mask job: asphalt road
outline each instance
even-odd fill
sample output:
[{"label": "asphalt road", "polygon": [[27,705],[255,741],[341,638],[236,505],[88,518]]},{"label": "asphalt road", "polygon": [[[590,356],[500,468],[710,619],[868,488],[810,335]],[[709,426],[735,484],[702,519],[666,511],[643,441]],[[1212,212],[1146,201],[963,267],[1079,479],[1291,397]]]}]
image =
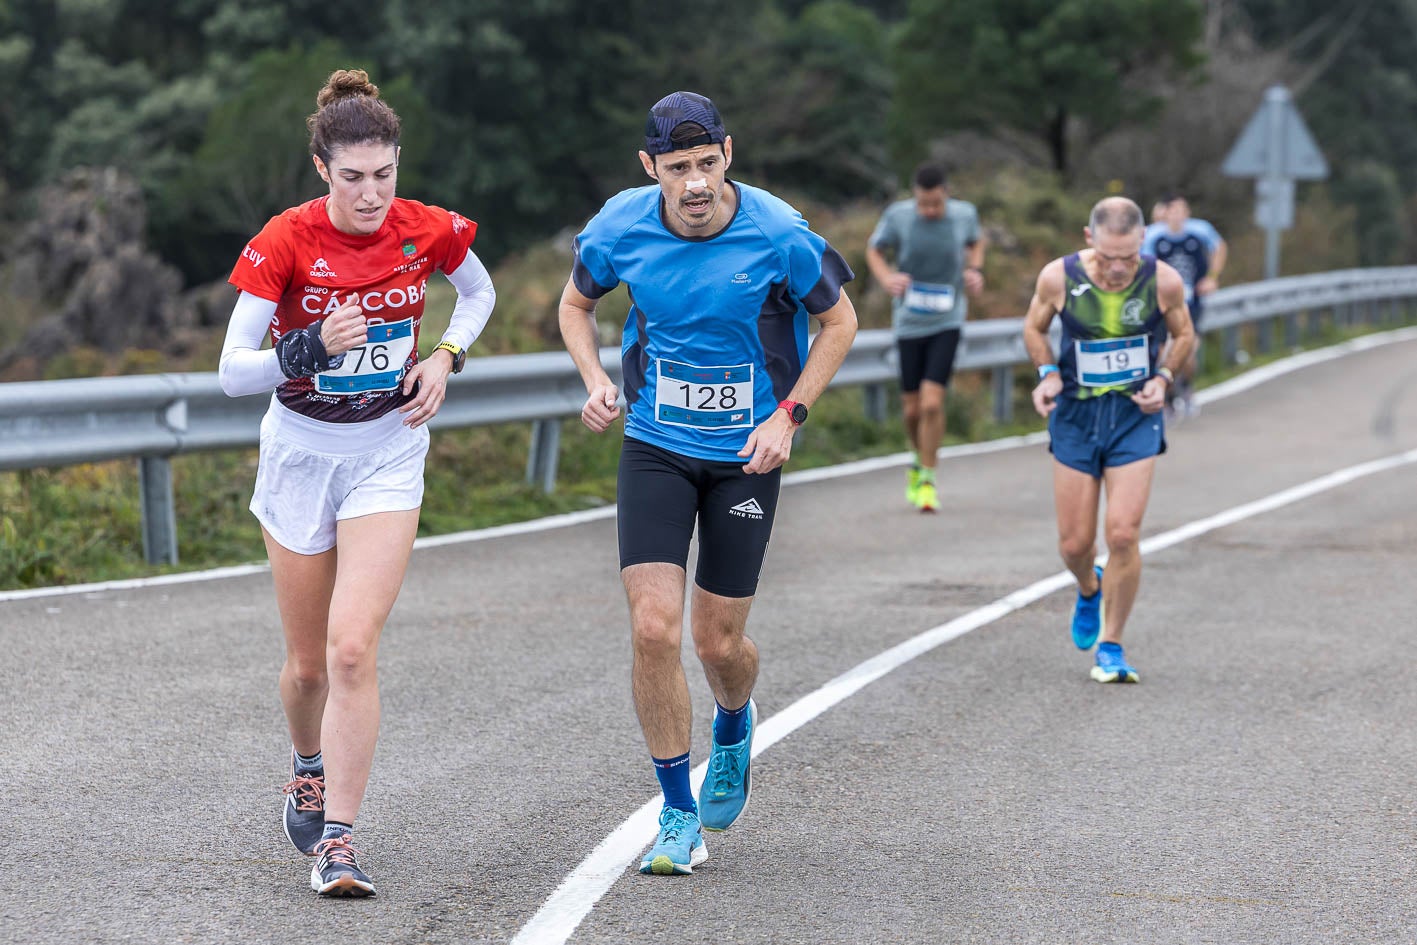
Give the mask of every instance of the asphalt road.
[{"label": "asphalt road", "polygon": [[[1413,660],[1417,583],[1417,464],[1362,477],[1149,554],[1127,643],[1141,686],[1097,686],[1066,634],[1072,591],[1056,592],[904,664],[772,745],[755,762],[752,810],[732,832],[709,837],[711,859],[690,878],[650,878],[626,869],[573,932],[571,943],[857,943],[1022,942],[1411,943],[1417,936],[1417,730]],[[570,872],[657,791],[629,699],[627,615],[616,571],[614,524],[610,521],[420,550],[381,646],[384,728],[356,839],[380,892],[372,901],[321,901],[307,889],[309,863],[288,847],[278,823],[288,746],[274,682],[282,654],[269,575],[0,602],[0,942],[508,943]],[[900,467],[787,486],[750,631],[763,653],[757,699],[764,719],[883,650],[1057,573],[1049,457],[1040,445],[948,460],[941,468],[942,514],[920,517],[903,503]],[[1417,340],[1309,366],[1207,406],[1201,417],[1171,430],[1144,529],[1151,537],[1353,465],[1417,449]],[[697,713],[695,761],[704,759],[711,699],[686,649]]]}]

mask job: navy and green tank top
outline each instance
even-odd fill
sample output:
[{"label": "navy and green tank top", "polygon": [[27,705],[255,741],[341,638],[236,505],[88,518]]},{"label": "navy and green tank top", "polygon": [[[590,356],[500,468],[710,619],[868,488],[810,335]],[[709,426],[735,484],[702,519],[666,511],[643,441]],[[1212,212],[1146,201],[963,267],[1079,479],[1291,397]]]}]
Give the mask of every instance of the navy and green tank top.
[{"label": "navy and green tank top", "polygon": [[1061,311],[1062,337],[1058,363],[1064,385],[1062,395],[1077,399],[1089,399],[1113,392],[1128,395],[1141,389],[1147,379],[1156,372],[1160,348],[1166,336],[1166,324],[1158,301],[1156,257],[1144,255],[1131,285],[1119,291],[1104,291],[1091,281],[1077,253],[1064,258],[1065,294]]}]

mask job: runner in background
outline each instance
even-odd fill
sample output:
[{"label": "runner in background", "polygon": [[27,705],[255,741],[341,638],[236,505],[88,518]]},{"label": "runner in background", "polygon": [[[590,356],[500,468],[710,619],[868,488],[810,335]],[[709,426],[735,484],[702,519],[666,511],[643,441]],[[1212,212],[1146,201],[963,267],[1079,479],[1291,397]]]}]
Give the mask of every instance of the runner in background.
[{"label": "runner in background", "polygon": [[913,452],[907,476],[906,500],[923,512],[934,512],[939,508],[936,479],[937,454],[946,432],[946,393],[968,309],[968,298],[982,291],[985,243],[981,235],[977,211],[973,203],[951,198],[944,169],[932,164],[923,164],[914,173],[911,198],[894,203],[886,209],[867,243],[866,258],[873,275],[892,297],[892,327],[897,343],[904,422]]},{"label": "runner in background", "polygon": [[1181,276],[1186,288],[1186,298],[1196,335],[1196,343],[1189,358],[1178,373],[1175,389],[1168,392],[1168,417],[1179,419],[1195,416],[1200,410],[1194,402],[1193,380],[1197,369],[1205,297],[1218,289],[1218,279],[1226,264],[1229,247],[1216,229],[1208,221],[1192,217],[1187,199],[1177,193],[1168,193],[1158,202],[1162,219],[1147,228],[1142,251],[1172,266]]}]

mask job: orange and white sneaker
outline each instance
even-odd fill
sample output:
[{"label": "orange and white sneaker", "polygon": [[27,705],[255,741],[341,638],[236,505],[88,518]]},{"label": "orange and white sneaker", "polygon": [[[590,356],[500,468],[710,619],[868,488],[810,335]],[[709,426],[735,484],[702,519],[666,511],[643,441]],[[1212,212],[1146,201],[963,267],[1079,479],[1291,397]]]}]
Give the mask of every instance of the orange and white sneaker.
[{"label": "orange and white sneaker", "polygon": [[375,895],[375,887],[370,877],[361,870],[356,859],[357,850],[351,845],[349,834],[342,834],[331,838],[320,840],[315,849],[316,862],[312,870],[310,882],[312,890],[323,896],[367,897]]},{"label": "orange and white sneaker", "polygon": [[922,513],[934,513],[938,511],[939,505],[936,487],[934,482],[930,480],[924,480],[918,486],[915,497],[915,505]]}]

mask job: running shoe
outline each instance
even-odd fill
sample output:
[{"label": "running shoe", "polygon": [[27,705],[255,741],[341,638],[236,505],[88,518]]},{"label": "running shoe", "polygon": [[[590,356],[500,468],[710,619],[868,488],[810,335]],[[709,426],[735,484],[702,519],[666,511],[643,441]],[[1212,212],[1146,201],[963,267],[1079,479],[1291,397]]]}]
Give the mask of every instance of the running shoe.
[{"label": "running shoe", "polygon": [[925,513],[933,513],[938,511],[938,500],[936,487],[934,481],[922,481],[916,492],[915,504],[918,510]]},{"label": "running shoe", "polygon": [[286,797],[283,814],[283,825],[286,836],[301,853],[307,856],[315,856],[315,847],[322,837],[324,824],[324,802],[325,782],[323,770],[313,772],[297,770],[292,757],[292,779],[282,789]]},{"label": "running shoe", "polygon": [[708,854],[702,835],[700,820],[695,813],[665,806],[659,817],[660,831],[655,844],[642,859],[639,870],[642,874],[667,875],[692,875],[693,868],[707,860]]},{"label": "running shoe", "polygon": [[323,896],[365,897],[376,895],[373,881],[359,867],[356,860],[357,850],[351,845],[349,833],[332,838],[320,840],[315,849],[316,861],[311,874],[310,884],[313,890]]},{"label": "running shoe", "polygon": [[747,809],[751,787],[751,749],[757,714],[755,702],[750,699],[748,705],[747,731],[743,740],[733,745],[723,746],[713,740],[706,776],[699,795],[699,815],[704,829],[716,832],[726,831]]},{"label": "running shoe", "polygon": [[1139,683],[1139,676],[1135,669],[1126,662],[1122,647],[1118,644],[1104,644],[1098,647],[1096,655],[1096,664],[1091,671],[1091,679],[1103,683]]},{"label": "running shoe", "polygon": [[912,464],[907,471],[907,485],[905,495],[907,502],[913,505],[917,503],[917,494],[921,481],[922,467]]},{"label": "running shoe", "polygon": [[1104,618],[1103,601],[1101,586],[1103,567],[1094,566],[1094,572],[1098,578],[1099,586],[1098,591],[1089,597],[1083,595],[1079,590],[1071,623],[1071,633],[1074,644],[1081,650],[1088,650],[1095,644],[1100,633]]}]

